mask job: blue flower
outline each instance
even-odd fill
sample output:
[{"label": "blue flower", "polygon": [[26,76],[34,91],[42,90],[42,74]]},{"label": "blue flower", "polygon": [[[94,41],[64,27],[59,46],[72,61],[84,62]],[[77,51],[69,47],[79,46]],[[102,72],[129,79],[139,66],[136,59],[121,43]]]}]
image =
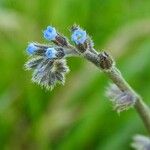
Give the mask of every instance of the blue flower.
[{"label": "blue flower", "polygon": [[55,48],[47,48],[46,52],[45,53],[46,57],[51,59],[56,58],[57,50],[56,52]]},{"label": "blue flower", "polygon": [[53,27],[49,26],[46,28],[47,29],[43,31],[44,37],[46,39],[52,41],[50,40],[55,40],[55,39],[57,35],[56,29]]},{"label": "blue flower", "polygon": [[71,37],[72,41],[76,43],[77,44],[83,44],[86,40],[87,38],[86,31],[85,31],[81,29],[78,29],[74,31]]},{"label": "blue flower", "polygon": [[26,51],[27,49],[27,53],[31,55],[35,53],[35,52],[38,48],[32,43],[30,43],[27,48]]}]

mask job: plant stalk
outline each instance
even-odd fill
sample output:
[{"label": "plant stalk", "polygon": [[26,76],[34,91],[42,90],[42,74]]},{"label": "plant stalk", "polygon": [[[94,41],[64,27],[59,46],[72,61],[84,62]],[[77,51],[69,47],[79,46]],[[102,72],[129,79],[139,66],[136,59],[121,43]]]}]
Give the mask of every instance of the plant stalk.
[{"label": "plant stalk", "polygon": [[142,99],[132,88],[124,78],[118,68],[114,65],[115,63],[114,61],[106,52],[98,53],[95,51],[95,53],[94,53],[87,51],[86,53],[82,54],[84,58],[91,62],[95,65],[108,76],[108,78],[112,80],[115,85],[123,92],[129,92],[135,97],[136,101],[134,107],[137,112],[141,118],[143,122],[149,133],[150,133],[150,109],[145,103]]},{"label": "plant stalk", "polygon": [[124,91],[128,91],[132,93],[136,98],[136,101],[134,107],[137,112],[141,118],[143,122],[149,133],[150,133],[150,109],[145,103],[142,99],[131,87],[126,81],[121,74],[119,70],[115,67],[114,67],[109,71],[104,71],[107,76],[113,81],[113,83],[117,85],[120,90],[124,92]]}]

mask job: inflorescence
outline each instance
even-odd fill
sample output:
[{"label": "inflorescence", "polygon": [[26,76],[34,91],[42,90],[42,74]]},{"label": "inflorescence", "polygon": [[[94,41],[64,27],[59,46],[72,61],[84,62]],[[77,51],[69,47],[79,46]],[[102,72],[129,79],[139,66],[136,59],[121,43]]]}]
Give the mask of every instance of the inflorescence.
[{"label": "inflorescence", "polygon": [[[29,56],[29,60],[25,63],[25,66],[26,70],[32,70],[33,72],[32,77],[32,81],[38,84],[47,89],[53,89],[54,86],[58,83],[64,84],[65,82],[65,76],[69,71],[69,67],[67,66],[66,59],[67,57],[76,56],[84,57],[86,59],[91,62],[99,68],[105,72],[110,72],[115,68],[115,64],[114,61],[108,53],[101,51],[103,52],[98,52],[94,49],[94,45],[93,42],[86,32],[78,26],[74,25],[71,29],[71,40],[74,44],[75,45],[69,43],[68,39],[58,32],[54,27],[50,26],[49,26],[43,31],[43,35],[46,40],[52,42],[49,44],[40,44],[36,42],[30,43],[29,44],[26,50]],[[125,110],[126,110],[131,107],[135,104],[136,99],[130,92],[126,91],[121,91],[119,88],[115,87],[116,88],[111,88],[107,91],[107,95],[112,101],[114,105],[114,108],[119,112]]]},{"label": "inflorescence", "polygon": [[75,45],[71,44],[70,43],[65,36],[61,35],[54,27],[50,26],[49,26],[43,31],[43,35],[46,40],[52,43],[48,44],[40,44],[36,42],[29,43],[29,44],[26,50],[29,56],[29,60],[26,62],[25,66],[26,70],[32,70],[33,72],[32,77],[32,81],[39,84],[47,89],[53,89],[54,86],[58,83],[64,84],[65,80],[65,74],[69,72],[69,68],[66,63],[66,58],[72,56],[80,56],[85,58],[93,63],[98,67],[104,70],[108,70],[112,68],[113,66],[113,62],[111,58],[106,52],[102,52],[98,53],[94,48],[94,46],[93,42],[86,32],[78,26],[74,25],[71,29],[71,40],[74,44]]},{"label": "inflorescence", "polygon": [[[26,50],[29,56],[29,60],[25,64],[26,70],[32,70],[33,72],[32,77],[32,81],[38,84],[47,89],[52,89],[58,83],[64,84],[65,80],[65,76],[69,71],[69,67],[67,66],[66,59],[68,57],[75,56],[79,56],[84,58],[91,62],[105,73],[114,83],[109,86],[106,92],[107,98],[108,96],[113,104],[114,108],[118,113],[122,111],[127,110],[135,105],[137,108],[146,125],[149,125],[148,119],[149,117],[149,113],[148,109],[143,106],[140,101],[141,100],[139,97],[132,89],[124,79],[119,71],[116,67],[114,61],[108,53],[104,51],[98,53],[94,48],[93,42],[86,32],[78,26],[74,25],[71,29],[71,40],[74,44],[70,44],[66,37],[61,34],[53,27],[49,26],[43,31],[43,35],[45,39],[52,43],[48,44],[40,44],[36,42],[29,43],[29,44]],[[132,145],[135,149],[142,150],[150,150],[150,139],[140,136],[136,136]],[[136,101],[138,104],[136,105]]]},{"label": "inflorescence", "polygon": [[26,62],[25,66],[26,70],[32,70],[33,72],[32,77],[32,81],[39,84],[47,89],[53,89],[54,86],[58,83],[64,84],[65,80],[65,76],[69,71],[69,69],[66,63],[66,58],[72,56],[79,56],[81,52],[76,50],[76,49],[79,45],[79,49],[86,50],[87,46],[86,47],[87,43],[86,41],[87,39],[87,35],[85,31],[80,28],[76,26],[76,27],[72,28],[72,34],[71,38],[74,43],[75,43],[76,47],[72,46],[68,41],[67,38],[58,33],[54,27],[50,26],[48,26],[43,32],[43,34],[44,38],[48,41],[52,43],[48,44],[40,44],[36,42],[29,43],[27,48],[26,49],[28,56],[29,54],[29,60]]},{"label": "inflorescence", "polygon": [[43,31],[43,35],[46,40],[52,43],[48,44],[40,44],[36,42],[29,43],[27,48],[26,50],[29,56],[29,60],[25,63],[25,66],[26,70],[32,70],[33,72],[32,77],[32,81],[39,84],[47,89],[53,89],[54,86],[58,83],[64,84],[65,80],[65,74],[69,72],[69,68],[66,63],[66,58],[72,56],[80,56],[85,58],[96,65],[98,67],[104,70],[108,70],[112,68],[113,66],[113,62],[111,58],[106,52],[102,52],[98,53],[94,48],[94,46],[93,42],[86,32],[78,26],[74,25],[71,29],[71,40],[74,44],[74,45],[69,42],[66,37],[60,34],[54,27],[50,26],[49,26]]}]

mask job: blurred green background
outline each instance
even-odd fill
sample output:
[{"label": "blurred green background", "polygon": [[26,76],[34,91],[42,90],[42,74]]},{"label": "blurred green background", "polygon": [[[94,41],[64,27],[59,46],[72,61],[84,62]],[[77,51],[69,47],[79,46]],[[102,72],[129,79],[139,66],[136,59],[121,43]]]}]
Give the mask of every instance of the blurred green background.
[{"label": "blurred green background", "polygon": [[51,92],[41,88],[30,81],[31,77],[31,72],[24,71],[23,66],[27,58],[25,51],[28,41],[37,41],[41,43],[46,43],[42,36],[42,30],[48,25],[53,25],[66,36],[70,36],[69,28],[72,24],[76,23],[83,27],[92,37],[95,42],[95,47],[100,50],[105,49],[109,50],[116,59],[118,66],[127,80],[143,97],[146,102],[150,104],[150,58],[150,0],[31,0],[0,0],[0,150],[78,150],[131,150],[130,146],[133,136],[138,133],[147,135],[147,132],[134,109],[131,109],[118,115],[112,108],[111,104],[105,96],[105,89],[110,81],[93,65],[86,61],[79,58],[70,58],[68,61],[71,71],[67,76],[65,86],[59,85]]}]

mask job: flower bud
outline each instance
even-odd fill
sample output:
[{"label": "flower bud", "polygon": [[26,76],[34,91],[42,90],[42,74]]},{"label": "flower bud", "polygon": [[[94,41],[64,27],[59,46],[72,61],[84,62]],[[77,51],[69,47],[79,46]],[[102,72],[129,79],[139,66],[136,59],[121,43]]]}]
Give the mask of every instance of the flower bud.
[{"label": "flower bud", "polygon": [[84,42],[85,42],[87,38],[86,33],[87,32],[81,29],[78,29],[74,30],[74,31],[71,38],[73,42],[74,42],[78,45],[79,44],[84,44]]},{"label": "flower bud", "polygon": [[72,32],[71,38],[72,40],[76,45],[76,46],[81,53],[84,53],[87,49],[88,48],[87,37],[86,31],[83,30],[76,26],[73,26],[71,30]]},{"label": "flower bud", "polygon": [[99,56],[99,60],[100,66],[102,69],[106,70],[110,69],[113,65],[114,61],[113,63],[113,60],[108,53],[104,52],[102,52],[97,56]]},{"label": "flower bud", "polygon": [[34,43],[30,43],[27,48],[28,49],[26,49],[28,54],[31,55],[33,55],[38,49],[39,48],[35,46]]},{"label": "flower bud", "polygon": [[57,32],[55,28],[51,26],[49,26],[43,31],[44,37],[44,38],[55,43],[56,45],[61,46],[67,46],[68,44],[68,42],[66,38],[58,33]]},{"label": "flower bud", "polygon": [[56,58],[57,50],[56,52],[55,48],[47,48],[46,52],[45,53],[46,57],[50,59]]},{"label": "flower bud", "polygon": [[53,27],[49,26],[43,31],[44,37],[44,38],[50,41],[52,40],[56,40],[55,39],[57,35],[56,29]]}]

